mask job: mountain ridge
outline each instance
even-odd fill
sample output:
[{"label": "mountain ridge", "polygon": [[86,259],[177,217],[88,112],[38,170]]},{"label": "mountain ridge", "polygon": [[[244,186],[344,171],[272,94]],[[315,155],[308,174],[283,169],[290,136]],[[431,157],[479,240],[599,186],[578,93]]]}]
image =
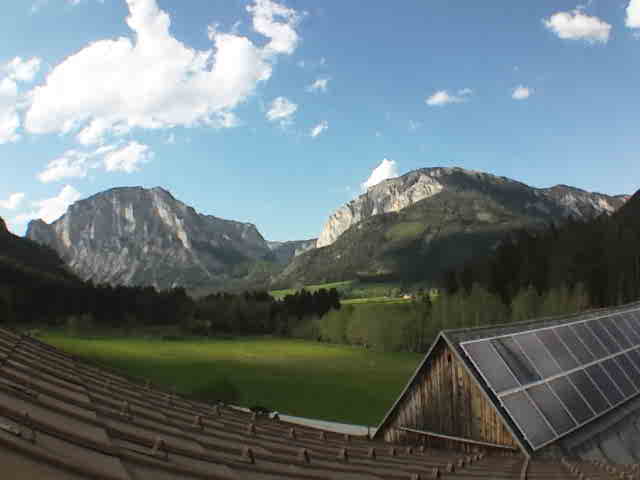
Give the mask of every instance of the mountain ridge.
[{"label": "mountain ridge", "polygon": [[[470,178],[513,186],[513,188],[524,187],[534,193],[530,199],[530,208],[551,208],[547,200],[551,200],[556,207],[563,208],[565,216],[572,214],[581,217],[605,211],[612,212],[622,204],[629,195],[619,195],[613,196],[592,192],[561,184],[546,188],[537,188],[507,177],[494,175],[489,173],[455,167],[428,167],[410,171],[401,176],[388,179],[368,188],[366,192],[338,208],[330,215],[318,237],[317,247],[327,246],[334,242],[344,231],[366,218],[382,213],[397,212],[410,205],[438,194],[445,188],[458,188],[462,185],[457,185],[448,180],[456,175],[463,175]],[[596,202],[600,202],[599,206],[589,204],[584,197],[591,197]]]},{"label": "mountain ridge", "polygon": [[437,282],[442,271],[453,268],[474,256],[488,254],[508,231],[524,228],[542,228],[551,222],[560,223],[569,218],[586,219],[614,212],[628,199],[628,195],[611,196],[562,185],[545,188],[535,188],[510,178],[459,168],[432,167],[413,171],[370,187],[365,193],[344,205],[331,215],[318,242],[318,248],[294,258],[284,270],[274,278],[274,284],[281,287],[299,284],[332,282],[358,278]]}]

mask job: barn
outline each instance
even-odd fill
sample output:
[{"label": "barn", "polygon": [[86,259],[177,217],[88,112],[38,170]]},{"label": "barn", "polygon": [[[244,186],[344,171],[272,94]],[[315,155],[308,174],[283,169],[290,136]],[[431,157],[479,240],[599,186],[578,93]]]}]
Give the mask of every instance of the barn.
[{"label": "barn", "polygon": [[620,464],[636,464],[640,460],[640,307],[638,303],[568,315],[487,327],[442,331],[375,432],[374,438],[396,443],[422,445],[469,452],[485,451],[500,455],[524,455],[528,457],[569,457]]}]

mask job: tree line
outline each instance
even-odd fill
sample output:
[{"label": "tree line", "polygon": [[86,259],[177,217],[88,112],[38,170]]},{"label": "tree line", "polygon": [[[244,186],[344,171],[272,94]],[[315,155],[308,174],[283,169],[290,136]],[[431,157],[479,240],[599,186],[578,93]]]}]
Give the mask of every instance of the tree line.
[{"label": "tree line", "polygon": [[240,294],[217,293],[206,296],[195,303],[194,315],[187,320],[187,330],[193,333],[210,335],[222,333],[245,334],[270,334],[288,336],[295,327],[310,317],[323,317],[331,310],[340,310],[340,297],[336,288],[320,289],[314,292],[310,292],[304,289],[285,296],[282,300],[277,300],[264,291],[245,292]]}]

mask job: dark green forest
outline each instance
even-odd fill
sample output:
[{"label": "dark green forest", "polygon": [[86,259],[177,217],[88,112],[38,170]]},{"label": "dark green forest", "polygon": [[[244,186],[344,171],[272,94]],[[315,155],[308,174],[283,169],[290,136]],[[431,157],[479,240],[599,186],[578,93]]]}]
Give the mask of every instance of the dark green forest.
[{"label": "dark green forest", "polygon": [[63,261],[53,249],[11,234],[0,219],[0,317],[5,325],[32,325],[58,327],[65,326],[74,331],[88,331],[92,328],[113,328],[167,325],[180,326],[185,333],[212,335],[222,333],[247,334],[287,334],[303,317],[324,315],[331,309],[340,307],[338,292],[334,289],[310,293],[303,290],[278,301],[265,292],[223,293],[212,294],[196,301],[181,288],[158,291],[152,287],[97,285],[80,279],[68,270]]},{"label": "dark green forest", "polygon": [[566,289],[570,291],[580,290],[587,296],[589,307],[603,307],[627,303],[640,298],[640,190],[627,201],[627,203],[611,216],[603,215],[591,221],[578,221],[571,218],[560,227],[552,224],[544,231],[534,231],[520,230],[506,237],[491,256],[467,263],[461,268],[445,273],[444,283],[447,293],[452,294],[462,289],[469,294],[474,284],[480,284],[490,292],[499,296],[504,304],[509,304],[531,288],[540,296],[552,290]]}]

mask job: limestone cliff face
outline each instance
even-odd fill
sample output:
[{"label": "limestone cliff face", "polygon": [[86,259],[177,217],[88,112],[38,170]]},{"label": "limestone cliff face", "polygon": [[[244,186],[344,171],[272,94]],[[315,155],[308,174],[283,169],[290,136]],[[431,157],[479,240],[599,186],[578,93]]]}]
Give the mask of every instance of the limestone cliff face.
[{"label": "limestone cliff face", "polygon": [[282,242],[276,241],[268,241],[267,243],[275,257],[276,262],[282,265],[286,265],[295,257],[316,247],[317,238],[307,240],[287,241]]},{"label": "limestone cliff face", "polygon": [[74,203],[61,218],[49,225],[39,219],[29,223],[26,237],[55,249],[75,273],[84,279],[90,279],[97,283],[133,285],[150,285],[160,289],[175,286],[192,287],[207,284],[221,283],[232,276],[236,265],[257,260],[271,253],[267,243],[253,224],[227,220],[197,213],[193,208],[177,200],[163,188],[122,187],[112,189]]},{"label": "limestone cliff face", "polygon": [[501,190],[510,190],[514,192],[513,199],[524,200],[524,207],[534,216],[545,215],[565,217],[572,216],[580,218],[587,218],[603,213],[611,213],[621,206],[628,197],[624,195],[612,196],[589,192],[564,185],[559,185],[549,188],[538,189],[504,177],[499,177],[486,173],[458,168],[435,167],[415,170],[400,177],[386,180],[368,189],[367,192],[337,209],[329,218],[319,236],[317,243],[318,248],[333,244],[338,237],[352,226],[374,215],[390,212],[397,212],[420,201],[431,197],[445,190],[450,191],[482,190],[483,184],[488,189],[494,188],[497,184],[502,185]]}]

